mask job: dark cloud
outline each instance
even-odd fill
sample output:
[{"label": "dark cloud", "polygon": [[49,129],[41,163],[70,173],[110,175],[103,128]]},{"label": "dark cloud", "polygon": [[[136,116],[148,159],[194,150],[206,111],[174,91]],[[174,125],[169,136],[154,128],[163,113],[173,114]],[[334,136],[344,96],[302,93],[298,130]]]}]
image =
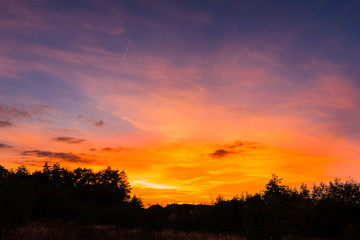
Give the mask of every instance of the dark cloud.
[{"label": "dark cloud", "polygon": [[12,126],[12,123],[8,121],[4,120],[6,121],[0,120],[0,127],[8,127]]},{"label": "dark cloud", "polygon": [[103,147],[102,151],[112,152],[117,150],[116,149],[108,147],[104,148]]},{"label": "dark cloud", "polygon": [[111,147],[106,147],[98,149],[94,148],[89,149],[89,151],[96,152],[96,151],[101,152],[128,152],[136,150],[137,149],[131,148],[121,147],[121,146],[117,148]]},{"label": "dark cloud", "polygon": [[41,115],[48,114],[47,110],[52,109],[52,107],[47,105],[36,105],[18,106],[16,107],[5,104],[0,104],[0,115],[2,115],[11,118],[31,118],[35,115]]},{"label": "dark cloud", "polygon": [[0,118],[2,118],[2,120],[0,120],[0,127],[8,127],[13,126],[13,122],[15,122],[20,119],[34,119],[42,123],[47,122],[49,121],[47,120],[46,120],[38,118],[38,116],[45,116],[43,115],[51,116],[48,112],[48,110],[52,109],[52,107],[47,105],[28,105],[12,106],[5,104],[0,104]]},{"label": "dark cloud", "polygon": [[21,155],[26,156],[45,157],[51,159],[55,159],[62,160],[67,162],[78,163],[94,163],[98,162],[97,160],[85,158],[83,156],[71,153],[58,152],[54,152],[37,150],[33,150],[29,151],[25,151],[21,153]]},{"label": "dark cloud", "polygon": [[0,143],[0,149],[11,148],[13,147],[11,146],[6,144]]},{"label": "dark cloud", "polygon": [[230,154],[239,154],[243,153],[246,149],[257,149],[259,148],[258,143],[254,142],[235,141],[235,142],[221,146],[219,146],[221,147],[208,155],[212,157],[213,158],[221,158],[226,156]]},{"label": "dark cloud", "polygon": [[115,152],[128,151],[132,151],[135,149],[122,147],[116,148],[106,147],[100,150],[103,150],[101,151],[110,152]]},{"label": "dark cloud", "polygon": [[231,144],[224,145],[224,147],[229,148],[237,148],[245,145],[245,143],[241,141],[238,141],[234,142]]},{"label": "dark cloud", "polygon": [[43,166],[44,164],[44,162],[43,161],[29,160],[25,160],[24,159],[20,160],[13,161],[11,162],[18,165],[33,166]]},{"label": "dark cloud", "polygon": [[259,144],[255,142],[239,141],[237,141],[233,142],[234,143],[224,145],[223,148],[230,149],[243,149],[245,148],[256,149],[260,146],[257,145]]},{"label": "dark cloud", "polygon": [[97,127],[101,127],[104,126],[105,123],[101,120],[97,122],[96,121],[94,125]]},{"label": "dark cloud", "polygon": [[71,144],[77,144],[87,141],[84,139],[78,139],[73,137],[61,136],[62,137],[57,137],[53,139],[54,141],[63,142]]},{"label": "dark cloud", "polygon": [[97,120],[94,118],[89,117],[81,115],[79,115],[78,114],[77,119],[85,120],[90,123],[94,124],[94,126],[99,127],[103,127],[105,125],[104,121],[100,119],[101,120]]},{"label": "dark cloud", "polygon": [[210,154],[209,155],[213,158],[220,158],[224,157],[229,154],[234,153],[223,149],[219,149],[214,152]]}]

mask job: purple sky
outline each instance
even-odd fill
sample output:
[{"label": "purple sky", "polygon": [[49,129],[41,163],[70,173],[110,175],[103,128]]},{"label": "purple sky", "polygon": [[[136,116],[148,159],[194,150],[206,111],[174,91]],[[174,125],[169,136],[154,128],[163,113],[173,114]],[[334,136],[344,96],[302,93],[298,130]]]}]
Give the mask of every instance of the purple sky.
[{"label": "purple sky", "polygon": [[[135,190],[152,201],[163,198],[170,202],[175,198],[181,201],[207,201],[214,194],[234,195],[241,190],[259,190],[274,171],[293,184],[330,179],[334,176],[360,178],[360,1],[129,1],[85,1],[3,0],[0,7],[0,162],[10,168],[22,163],[38,168],[46,161],[62,163],[70,168],[80,165],[99,168],[109,165],[126,170]],[[236,142],[245,143],[234,150],[230,145]]]}]

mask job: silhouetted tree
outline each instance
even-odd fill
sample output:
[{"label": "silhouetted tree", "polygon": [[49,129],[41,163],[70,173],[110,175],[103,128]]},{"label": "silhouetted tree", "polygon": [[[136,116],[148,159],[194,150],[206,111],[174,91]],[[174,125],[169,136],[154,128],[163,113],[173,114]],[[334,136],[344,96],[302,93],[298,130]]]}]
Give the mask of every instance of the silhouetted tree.
[{"label": "silhouetted tree", "polygon": [[301,184],[300,188],[300,192],[299,193],[301,197],[305,199],[309,199],[310,198],[310,194],[311,192],[308,188],[306,184],[302,183],[304,184]]},{"label": "silhouetted tree", "polygon": [[133,208],[142,208],[144,207],[143,202],[141,198],[136,196],[134,196],[130,199],[129,204],[129,206]]},{"label": "silhouetted tree", "polygon": [[118,202],[119,203],[123,203],[127,202],[130,198],[129,194],[131,190],[131,188],[127,180],[127,176],[124,171],[114,170],[109,167],[105,168],[107,169],[102,170],[97,173],[96,183],[96,187],[101,194],[107,195],[107,198],[104,198],[105,201],[110,204]]},{"label": "silhouetted tree", "polygon": [[8,178],[9,172],[4,166],[0,165],[0,182],[3,181],[4,181]]},{"label": "silhouetted tree", "polygon": [[30,175],[30,171],[23,165],[21,165],[15,170],[15,174],[20,177],[25,177]]},{"label": "silhouetted tree", "polygon": [[285,185],[281,185],[282,179],[279,178],[276,174],[272,174],[272,177],[266,185],[265,188],[266,188],[264,192],[264,198],[269,201],[272,201],[279,198],[282,195],[286,194],[288,189],[287,189]]},{"label": "silhouetted tree", "polygon": [[73,171],[74,173],[74,184],[77,189],[88,190],[92,190],[96,184],[97,183],[97,179],[92,169],[82,168],[78,168]]}]

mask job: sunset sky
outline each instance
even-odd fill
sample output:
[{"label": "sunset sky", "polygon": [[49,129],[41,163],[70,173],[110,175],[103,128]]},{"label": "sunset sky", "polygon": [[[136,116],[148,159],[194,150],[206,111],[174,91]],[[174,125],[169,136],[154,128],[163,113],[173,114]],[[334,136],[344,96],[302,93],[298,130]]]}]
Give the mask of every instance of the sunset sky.
[{"label": "sunset sky", "polygon": [[145,203],[209,203],[219,195],[229,198],[244,191],[255,192],[264,188],[272,173],[277,173],[289,186],[297,186],[302,182],[308,183],[331,180],[336,177],[360,179],[360,1],[264,1],[130,0],[1,0],[0,9],[0,164],[13,169],[23,163],[32,170],[41,169],[45,162],[59,162],[66,168],[87,167],[97,170],[110,166],[127,172],[134,194],[142,197]]}]

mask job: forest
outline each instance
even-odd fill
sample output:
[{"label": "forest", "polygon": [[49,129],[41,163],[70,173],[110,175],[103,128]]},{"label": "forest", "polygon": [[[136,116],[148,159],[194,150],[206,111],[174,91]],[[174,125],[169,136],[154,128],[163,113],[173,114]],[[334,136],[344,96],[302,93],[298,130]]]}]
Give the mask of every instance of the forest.
[{"label": "forest", "polygon": [[[0,219],[1,239],[20,239],[13,237],[24,227],[56,222],[58,225],[70,223],[74,226],[102,226],[103,229],[116,227],[122,231],[141,231],[152,235],[166,231],[173,231],[181,233],[228,234],[246,239],[296,239],[301,238],[356,239],[360,234],[360,183],[351,180],[345,182],[338,179],[309,187],[304,184],[298,189],[281,184],[283,180],[274,173],[263,190],[254,194],[243,194],[235,196],[231,199],[224,199],[220,195],[212,205],[173,204],[165,206],[155,205],[145,208],[140,198],[130,195],[131,188],[125,172],[108,167],[97,172],[87,168],[78,168],[71,170],[64,168],[58,163],[51,165],[46,163],[40,171],[31,172],[23,165],[13,170],[9,170],[0,165]],[[153,238],[143,237],[126,239],[176,239],[174,238]]]}]

